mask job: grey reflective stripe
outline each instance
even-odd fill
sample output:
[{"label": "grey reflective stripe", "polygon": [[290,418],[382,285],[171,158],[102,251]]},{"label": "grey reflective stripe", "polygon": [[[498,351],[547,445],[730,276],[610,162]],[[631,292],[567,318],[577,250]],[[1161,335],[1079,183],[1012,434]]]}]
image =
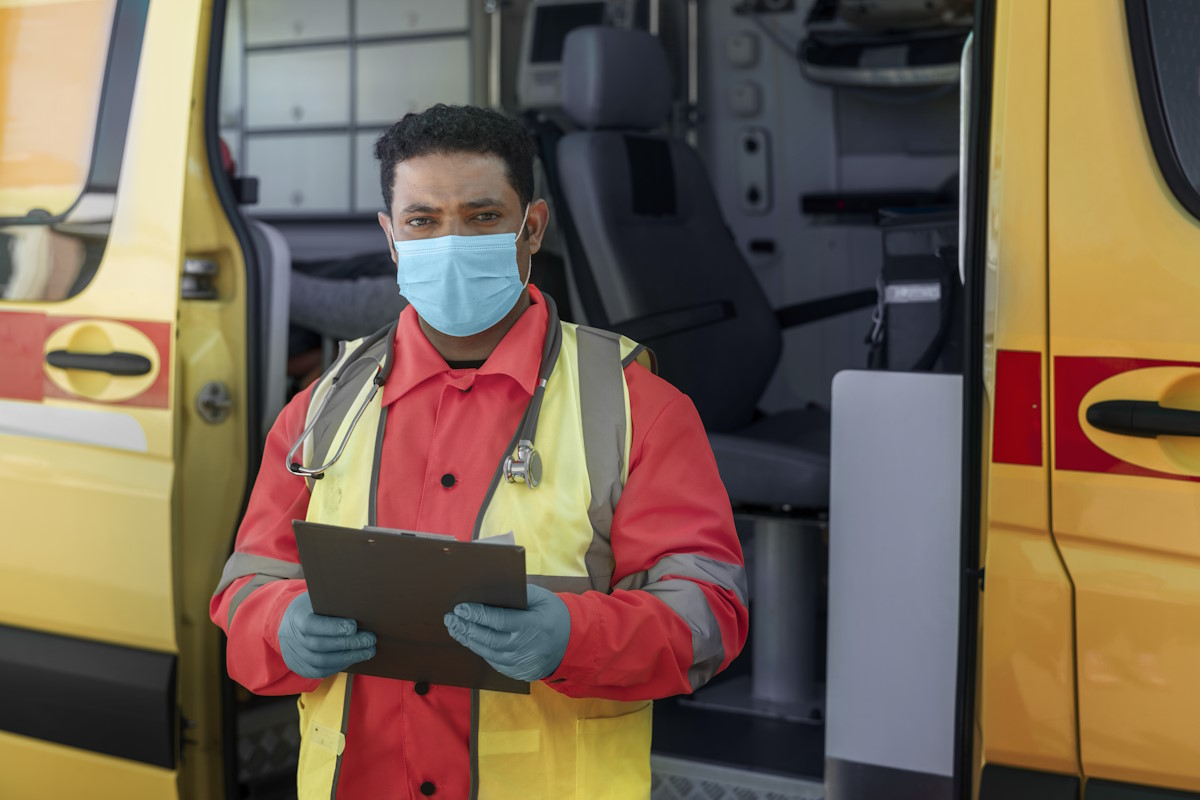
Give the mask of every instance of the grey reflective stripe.
[{"label": "grey reflective stripe", "polygon": [[[347,673],[341,728],[341,732],[344,738],[348,729],[348,721],[350,710],[354,675]],[[348,743],[343,745],[343,753],[337,756],[335,766],[331,789],[330,800],[336,800],[337,790],[344,753]]]},{"label": "grey reflective stripe", "polygon": [[347,366],[347,372],[341,375],[337,384],[329,386],[326,405],[321,410],[311,435],[313,441],[311,460],[307,466],[311,468],[325,464],[335,441],[336,435],[346,418],[352,414],[366,379],[372,379],[375,373],[375,363],[366,359],[366,353],[360,359]]},{"label": "grey reflective stripe", "polygon": [[587,512],[594,533],[585,557],[586,568],[594,591],[610,592],[614,563],[611,542],[611,529],[614,512],[621,494],[626,422],[623,368],[620,356],[620,341],[618,335],[585,327],[577,327],[577,340],[581,421],[586,464],[591,490],[591,502]]},{"label": "grey reflective stripe", "polygon": [[692,581],[683,579],[651,583],[643,589],[660,599],[687,623],[692,632],[693,662],[689,670],[689,682],[693,691],[704,685],[716,673],[724,659],[724,651],[718,622],[701,587]]},{"label": "grey reflective stripe", "polygon": [[[331,388],[332,379],[342,367],[350,351],[346,341],[339,341],[337,355],[324,374],[313,384],[309,396],[309,403],[305,421],[306,428],[311,420],[311,416],[325,395]],[[301,452],[301,463],[307,465],[320,464],[314,444],[316,440],[315,430],[310,435]],[[316,479],[311,476],[304,476],[310,492],[314,487]],[[319,455],[323,457],[328,448],[327,442]]]},{"label": "grey reflective stripe", "polygon": [[654,351],[639,343],[622,361],[622,366],[623,370],[639,358],[642,354],[646,355],[649,362],[649,370],[653,375],[658,375],[658,366],[657,357]]},{"label": "grey reflective stripe", "polygon": [[220,594],[237,579],[249,575],[261,574],[276,579],[300,579],[304,577],[300,563],[235,551],[226,562],[219,584],[214,593],[214,597]]},{"label": "grey reflective stripe", "polygon": [[748,586],[745,566],[723,562],[699,554],[679,554],[662,557],[649,571],[632,574],[621,580],[614,589],[640,589],[662,580],[667,576],[686,578],[713,584],[732,591],[743,606],[748,607]]},{"label": "grey reflective stripe", "polygon": [[227,620],[227,629],[231,629],[232,624],[236,611],[241,604],[253,591],[267,583],[273,582],[280,579],[267,575],[259,574],[249,581],[242,587],[238,591],[231,600]]},{"label": "grey reflective stripe", "polygon": [[719,668],[725,656],[718,623],[706,596],[697,581],[711,584],[732,591],[744,608],[748,603],[747,575],[743,566],[720,561],[699,554],[678,554],[663,557],[647,571],[630,575],[618,582],[616,589],[640,589],[657,596],[687,623],[692,632],[693,663],[689,671],[689,681],[693,691],[705,684]]},{"label": "grey reflective stripe", "polygon": [[471,715],[469,745],[470,771],[470,783],[469,800],[478,800],[479,782],[479,769],[478,746],[480,690],[474,688],[471,693]]},{"label": "grey reflective stripe", "polygon": [[[527,583],[534,584],[553,592],[560,593],[566,593],[581,594],[594,588],[591,579],[587,577],[570,577],[546,575],[526,575]],[[607,585],[602,591],[608,592]]]},{"label": "grey reflective stripe", "polygon": [[[362,352],[358,352],[369,337],[349,343],[340,343],[340,356],[320,380],[324,394],[328,396],[328,403],[322,408],[311,435],[311,447],[304,450],[308,458],[307,467],[324,464],[334,446],[339,429],[357,407],[355,403],[366,386],[376,375],[376,363],[386,365],[393,347],[395,324],[383,333]],[[310,414],[320,406],[319,390],[314,390],[309,407]],[[337,385],[332,384],[334,377],[338,377]]]},{"label": "grey reflective stripe", "polygon": [[[530,418],[535,411],[533,402],[527,407],[507,447],[501,456],[488,489],[478,511],[472,533],[472,541],[479,538],[485,516],[497,489],[503,472],[506,458],[515,451]],[[549,370],[546,374],[547,380],[557,366],[561,345],[561,333],[544,343],[543,359],[547,362],[544,366]],[[561,323],[553,300],[547,294],[545,298],[548,314],[547,337],[550,337],[551,326],[558,325],[561,332]]]},{"label": "grey reflective stripe", "polygon": [[378,485],[384,435],[388,408],[381,405],[377,428],[377,434],[374,453],[369,496],[368,519],[368,524],[373,526],[377,524]]}]

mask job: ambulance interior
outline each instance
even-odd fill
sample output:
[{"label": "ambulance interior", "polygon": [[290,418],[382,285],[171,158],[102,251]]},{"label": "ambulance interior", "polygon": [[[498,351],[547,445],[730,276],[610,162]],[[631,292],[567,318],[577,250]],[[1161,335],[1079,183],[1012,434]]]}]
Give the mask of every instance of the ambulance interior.
[{"label": "ambulance interior", "polygon": [[[751,632],[744,654],[696,695],[656,703],[654,745],[655,797],[821,797],[834,703],[826,704],[827,663],[833,671],[830,593],[847,590],[831,578],[838,525],[830,526],[830,414],[835,374],[845,370],[953,375],[961,370],[959,235],[961,61],[972,22],[970,0],[882,3],[841,0],[555,0],[295,3],[231,0],[225,24],[219,128],[236,164],[233,182],[260,263],[264,430],[298,383],[285,380],[289,275],[294,265],[383,252],[376,214],[382,207],[372,143],[390,121],[436,102],[491,104],[523,119],[539,144],[539,192],[552,207],[552,230],[533,262],[533,282],[555,298],[564,319],[618,330],[656,350],[661,374],[692,396],[704,420],[737,515],[750,578]],[[239,694],[238,779],[243,797],[269,796],[290,781],[295,745],[291,703]],[[953,704],[952,679],[940,701]]]}]

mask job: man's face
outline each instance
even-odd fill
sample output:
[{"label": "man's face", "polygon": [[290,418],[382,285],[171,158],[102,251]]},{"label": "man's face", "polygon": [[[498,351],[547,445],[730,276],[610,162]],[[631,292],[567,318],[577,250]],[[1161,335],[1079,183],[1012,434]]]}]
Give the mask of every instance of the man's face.
[{"label": "man's face", "polygon": [[[507,179],[503,160],[492,154],[451,153],[447,154],[429,154],[408,159],[395,166],[391,218],[381,212],[378,220],[388,238],[388,248],[394,263],[398,258],[392,242],[455,235],[517,233],[525,211],[516,192]],[[531,204],[523,235],[517,240],[517,264],[522,281],[528,280],[529,255],[538,251],[548,218],[548,209],[544,201],[538,200]]]}]

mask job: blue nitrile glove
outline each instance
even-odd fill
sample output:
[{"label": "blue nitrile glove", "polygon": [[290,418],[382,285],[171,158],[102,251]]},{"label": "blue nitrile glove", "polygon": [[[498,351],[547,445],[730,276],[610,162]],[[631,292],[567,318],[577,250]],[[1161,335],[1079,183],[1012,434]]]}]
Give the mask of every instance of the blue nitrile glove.
[{"label": "blue nitrile glove", "polygon": [[548,676],[558,668],[566,651],[570,632],[570,615],[565,603],[552,592],[530,583],[527,587],[527,610],[507,609],[474,603],[459,604],[444,619],[447,629],[453,638],[483,658],[500,673],[515,679],[532,682]]},{"label": "blue nitrile glove", "polygon": [[308,591],[298,595],[287,607],[278,632],[280,650],[286,665],[294,673],[306,678],[324,678],[342,671],[354,664],[375,657],[376,636],[371,632],[357,632],[357,623],[352,619],[319,615],[314,613]]}]

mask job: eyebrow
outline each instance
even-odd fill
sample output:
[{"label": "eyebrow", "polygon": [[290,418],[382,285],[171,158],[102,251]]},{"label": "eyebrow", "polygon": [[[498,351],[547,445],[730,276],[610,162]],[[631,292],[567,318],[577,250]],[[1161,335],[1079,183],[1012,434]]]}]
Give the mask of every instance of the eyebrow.
[{"label": "eyebrow", "polygon": [[502,201],[488,197],[484,197],[465,202],[459,207],[470,210],[488,207],[498,207],[503,205]]},{"label": "eyebrow", "polygon": [[[470,210],[474,210],[482,208],[490,208],[501,207],[504,203],[500,200],[489,197],[483,197],[470,200],[460,204],[460,209]],[[405,214],[415,213],[434,214],[443,212],[441,208],[432,206],[424,203],[415,203],[401,209],[400,213]]]}]

